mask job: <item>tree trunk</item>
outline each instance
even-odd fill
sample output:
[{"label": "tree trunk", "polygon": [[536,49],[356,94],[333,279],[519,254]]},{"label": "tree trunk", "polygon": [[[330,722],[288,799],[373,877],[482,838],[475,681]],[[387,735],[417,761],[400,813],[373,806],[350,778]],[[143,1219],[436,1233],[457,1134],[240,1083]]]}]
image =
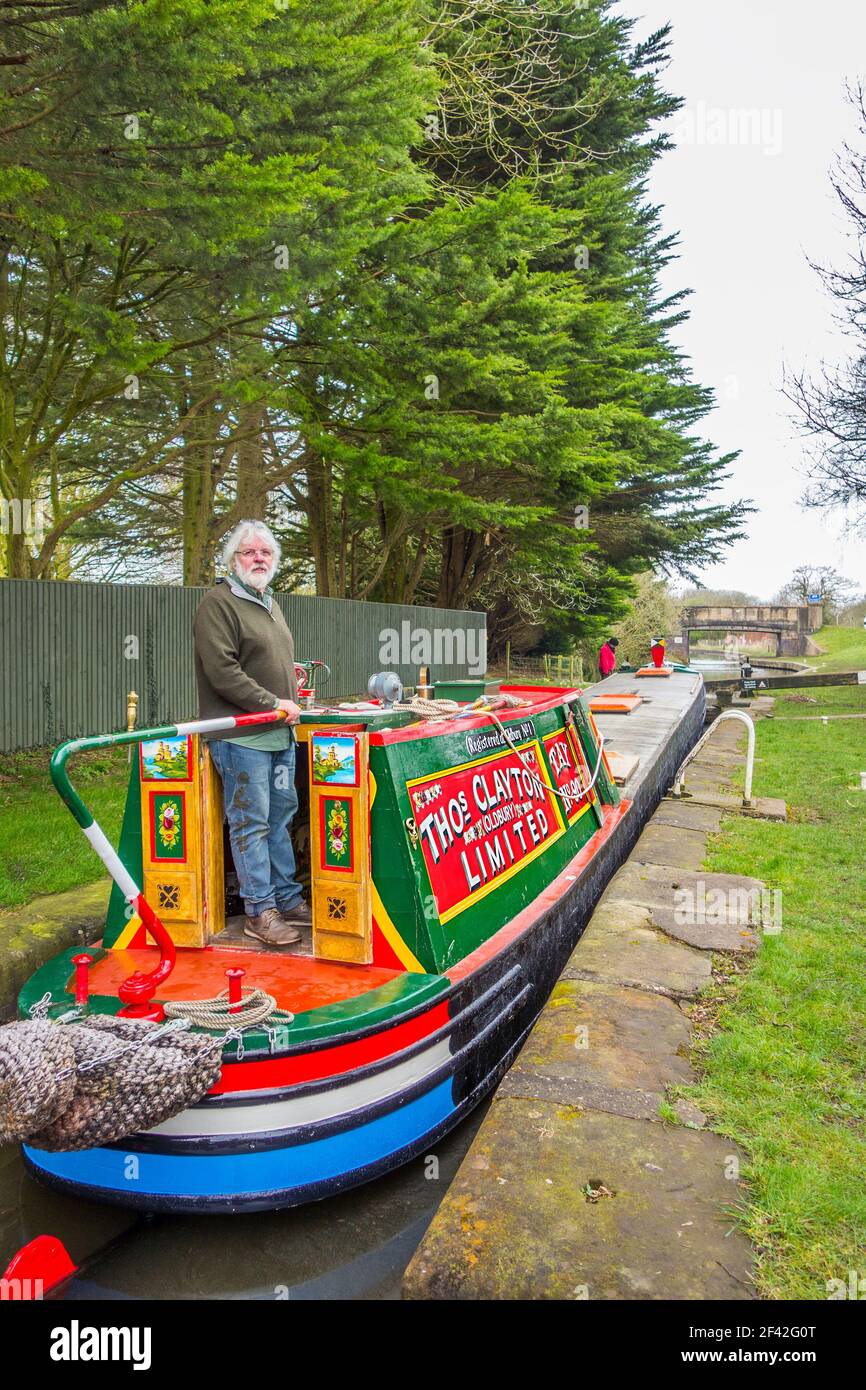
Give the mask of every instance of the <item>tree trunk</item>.
[{"label": "tree trunk", "polygon": [[437,598],[437,606],[461,610],[467,608],[471,599],[486,578],[496,553],[494,547],[485,544],[485,533],[469,530],[459,525],[445,529],[442,539],[439,588]]},{"label": "tree trunk", "polygon": [[263,402],[257,401],[244,406],[240,412],[238,424],[239,433],[246,436],[239,441],[237,449],[237,509],[242,512],[242,519],[263,519],[268,493],[268,483],[264,458],[264,442],[265,416]]},{"label": "tree trunk", "polygon": [[417,589],[424,571],[429,542],[428,533],[424,532],[418,539],[416,554],[411,570],[407,575],[402,594],[399,601],[405,604],[411,604],[414,600]]},{"label": "tree trunk", "polygon": [[335,548],[333,530],[333,480],[330,465],[319,455],[313,455],[306,466],[306,482],[308,519],[310,546],[315,566],[317,595],[324,597],[338,596]]},{"label": "tree trunk", "polygon": [[16,529],[13,520],[14,513],[10,510],[4,519],[5,525],[5,560],[6,576],[10,578],[31,578],[31,559],[26,544],[26,537],[21,531]]},{"label": "tree trunk", "polygon": [[405,529],[406,521],[405,513],[396,508],[388,509],[384,503],[379,503],[379,525],[382,548],[388,551],[387,560],[380,576],[371,587],[367,596],[370,600],[388,603],[400,603],[405,590],[408,564],[408,537],[399,533]]},{"label": "tree trunk", "polygon": [[[192,586],[207,585],[212,582],[214,566],[212,529],[217,458],[217,432],[216,403],[202,409],[188,424],[185,439],[191,446],[183,456],[182,481],[183,583]],[[212,388],[210,363],[195,364],[188,380],[189,404],[205,397]]]}]

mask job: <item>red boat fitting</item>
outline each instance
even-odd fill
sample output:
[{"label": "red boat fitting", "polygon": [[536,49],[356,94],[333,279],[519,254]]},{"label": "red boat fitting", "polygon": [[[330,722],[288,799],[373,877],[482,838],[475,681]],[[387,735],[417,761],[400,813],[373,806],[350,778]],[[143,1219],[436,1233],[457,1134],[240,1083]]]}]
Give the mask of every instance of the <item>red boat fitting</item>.
[{"label": "red boat fitting", "polygon": [[93,957],[86,953],[72,957],[72,963],[75,967],[75,1001],[77,1006],[82,1007],[86,1006],[89,996],[89,983],[88,970],[93,961]]},{"label": "red boat fitting", "polygon": [[242,967],[229,967],[225,972],[228,982],[230,1013],[237,1013],[241,1007],[242,999],[242,981],[246,973]]}]

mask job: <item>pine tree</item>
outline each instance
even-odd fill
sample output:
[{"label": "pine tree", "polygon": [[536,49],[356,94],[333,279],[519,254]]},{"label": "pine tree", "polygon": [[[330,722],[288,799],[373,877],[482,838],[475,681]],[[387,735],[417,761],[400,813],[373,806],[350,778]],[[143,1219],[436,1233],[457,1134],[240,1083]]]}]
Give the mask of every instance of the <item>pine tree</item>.
[{"label": "pine tree", "polygon": [[[341,0],[324,9],[308,0],[147,0],[132,6],[104,2],[49,8],[8,5],[0,18],[5,55],[0,113],[8,158],[0,164],[0,302],[4,351],[0,363],[0,488],[5,499],[38,497],[49,504],[44,544],[32,558],[21,535],[7,536],[8,572],[43,576],[75,527],[116,505],[146,478],[170,479],[192,457],[203,495],[183,516],[189,547],[208,547],[201,530],[228,443],[235,442],[232,458],[249,442],[250,373],[261,368],[261,333],[274,318],[333,294],[340,270],[418,179],[407,154],[430,82],[404,7],[395,0],[376,0],[362,9]],[[116,453],[132,455],[128,467],[117,467]]]},{"label": "pine tree", "polygon": [[655,78],[665,58],[665,32],[632,51],[628,25],[606,6],[567,12],[551,4],[444,1],[428,38],[443,87],[416,155],[435,182],[431,198],[395,221],[390,233],[348,272],[335,313],[306,321],[303,338],[320,369],[286,378],[286,422],[298,421],[304,477],[290,499],[292,524],[300,509],[313,550],[318,592],[488,608],[500,642],[530,621],[569,638],[624,610],[630,591],[629,577],[653,564],[688,573],[737,534],[744,508],[711,502],[729,462],[692,434],[713,398],[693,382],[669,338],[682,313],[679,301],[659,302],[657,276],[673,250],[659,237],[657,212],[645,204],[645,175],[665,142],[649,128],[678,108]]},{"label": "pine tree", "polygon": [[570,642],[624,612],[635,576],[653,566],[687,574],[738,534],[745,508],[713,501],[728,462],[696,434],[713,397],[693,381],[671,338],[683,314],[683,296],[661,300],[658,275],[674,252],[646,198],[646,175],[666,143],[657,129],[679,106],[659,85],[668,31],[633,47],[630,24],[606,0],[566,9],[553,0],[371,0],[320,7],[307,0],[197,0],[69,4],[59,13],[13,4],[0,17],[6,47],[0,118],[21,140],[0,170],[3,331],[0,485],[4,498],[37,495],[50,502],[50,529],[35,559],[15,537],[7,548],[11,572],[44,575],[98,552],[97,572],[121,572],[130,544],[168,579],[208,581],[218,538],[242,514],[266,512],[284,538],[284,581],[330,595],[487,608],[495,642]]}]

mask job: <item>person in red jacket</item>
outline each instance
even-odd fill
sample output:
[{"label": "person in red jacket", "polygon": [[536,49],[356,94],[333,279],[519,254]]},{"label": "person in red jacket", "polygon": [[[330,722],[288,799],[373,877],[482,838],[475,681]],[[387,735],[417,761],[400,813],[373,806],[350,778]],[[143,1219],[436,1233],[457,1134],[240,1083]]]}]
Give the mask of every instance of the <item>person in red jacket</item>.
[{"label": "person in red jacket", "polygon": [[616,649],[619,644],[619,639],[610,636],[600,648],[598,656],[598,669],[602,680],[614,672],[616,664]]}]

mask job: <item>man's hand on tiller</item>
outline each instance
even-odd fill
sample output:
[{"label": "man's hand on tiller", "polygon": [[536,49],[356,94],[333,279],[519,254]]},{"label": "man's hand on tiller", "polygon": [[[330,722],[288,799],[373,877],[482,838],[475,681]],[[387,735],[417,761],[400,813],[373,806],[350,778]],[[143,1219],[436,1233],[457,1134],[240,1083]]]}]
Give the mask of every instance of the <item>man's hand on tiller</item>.
[{"label": "man's hand on tiller", "polygon": [[294,701],[281,699],[278,702],[277,708],[285,711],[287,715],[287,723],[294,724],[299,722],[301,713],[300,708]]}]

